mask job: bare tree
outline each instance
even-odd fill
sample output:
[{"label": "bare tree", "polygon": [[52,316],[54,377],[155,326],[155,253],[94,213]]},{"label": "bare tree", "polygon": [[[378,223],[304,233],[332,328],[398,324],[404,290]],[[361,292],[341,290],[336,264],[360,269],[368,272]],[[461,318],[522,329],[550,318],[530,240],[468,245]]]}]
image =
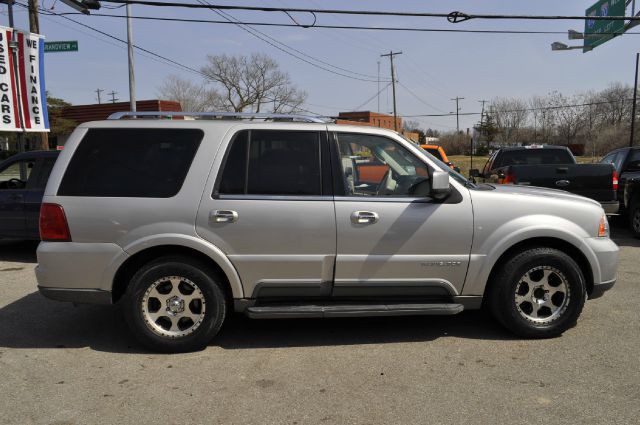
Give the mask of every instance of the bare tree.
[{"label": "bare tree", "polygon": [[549,144],[554,132],[554,116],[553,111],[549,110],[549,105],[548,98],[540,96],[535,96],[530,99],[529,103],[531,110],[531,117],[533,121],[533,142],[536,143],[540,142],[544,144]]},{"label": "bare tree", "polygon": [[183,79],[175,75],[168,76],[163,84],[158,90],[158,94],[162,99],[176,101],[180,103],[183,111],[196,112],[202,112],[220,110],[225,110],[225,106],[219,93],[214,89],[205,86],[205,84],[196,84],[189,80]]},{"label": "bare tree", "polygon": [[249,110],[256,112],[260,112],[265,109],[280,113],[296,111],[306,101],[307,94],[303,91],[298,90],[292,83],[288,74],[280,70],[276,62],[264,54],[253,54],[249,56],[208,55],[207,59],[208,63],[201,70],[208,80],[216,84],[226,109],[238,112]]},{"label": "bare tree", "polygon": [[497,98],[492,101],[491,106],[490,113],[495,120],[495,125],[498,131],[497,138],[498,142],[503,145],[508,144],[515,144],[519,143],[522,135],[520,130],[526,126],[528,114],[527,103],[521,99],[511,98]]},{"label": "bare tree", "polygon": [[558,92],[551,92],[548,97],[549,105],[555,112],[555,118],[557,131],[561,141],[567,144],[575,143],[578,135],[583,129],[585,114],[584,115],[585,106],[578,106],[583,104],[583,97],[579,95],[575,95],[571,97],[567,97]]}]

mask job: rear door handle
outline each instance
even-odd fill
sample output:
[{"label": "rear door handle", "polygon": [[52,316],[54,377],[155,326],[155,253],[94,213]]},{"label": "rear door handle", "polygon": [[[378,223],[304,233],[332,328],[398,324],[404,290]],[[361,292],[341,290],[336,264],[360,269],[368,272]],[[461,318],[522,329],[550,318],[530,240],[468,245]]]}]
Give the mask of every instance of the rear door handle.
[{"label": "rear door handle", "polygon": [[354,224],[372,224],[378,222],[379,216],[377,213],[368,211],[354,211],[351,215],[351,222]]},{"label": "rear door handle", "polygon": [[210,221],[217,223],[230,223],[238,221],[238,212],[231,210],[213,210],[210,214]]}]

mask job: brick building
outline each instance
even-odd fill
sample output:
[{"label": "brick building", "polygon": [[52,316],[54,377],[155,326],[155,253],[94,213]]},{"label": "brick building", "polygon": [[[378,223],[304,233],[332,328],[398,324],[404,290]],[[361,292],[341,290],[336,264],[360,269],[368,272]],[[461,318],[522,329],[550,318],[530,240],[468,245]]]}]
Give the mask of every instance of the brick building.
[{"label": "brick building", "polygon": [[[130,110],[130,102],[118,102],[116,103],[109,103],[82,105],[75,105],[65,108],[60,115],[60,118],[71,120],[79,125],[86,122],[93,121],[105,120],[112,114],[118,112],[125,112]],[[180,102],[160,100],[144,100],[136,102],[137,111],[142,112],[153,112],[157,111],[164,112],[182,112]],[[50,145],[56,145],[63,146],[69,135],[52,135],[53,138],[57,137],[57,140],[51,140]]]},{"label": "brick building", "polygon": [[[337,124],[359,125],[366,126],[371,126],[395,130],[394,125],[394,117],[391,115],[377,113],[369,111],[359,111],[357,112],[340,112],[336,121]],[[396,118],[397,128],[405,137],[419,144],[419,133],[404,131],[402,127],[402,118]]]}]

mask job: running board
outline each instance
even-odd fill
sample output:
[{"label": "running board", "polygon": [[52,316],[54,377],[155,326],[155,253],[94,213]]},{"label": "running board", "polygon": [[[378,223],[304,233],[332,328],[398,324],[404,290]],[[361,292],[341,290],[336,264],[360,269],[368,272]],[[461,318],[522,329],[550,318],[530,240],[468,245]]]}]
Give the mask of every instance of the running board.
[{"label": "running board", "polygon": [[358,304],[342,304],[310,305],[306,304],[288,305],[255,306],[247,308],[246,315],[251,318],[258,319],[301,318],[359,317],[384,316],[429,315],[455,315],[465,310],[462,304],[449,303],[441,304],[427,304]]}]

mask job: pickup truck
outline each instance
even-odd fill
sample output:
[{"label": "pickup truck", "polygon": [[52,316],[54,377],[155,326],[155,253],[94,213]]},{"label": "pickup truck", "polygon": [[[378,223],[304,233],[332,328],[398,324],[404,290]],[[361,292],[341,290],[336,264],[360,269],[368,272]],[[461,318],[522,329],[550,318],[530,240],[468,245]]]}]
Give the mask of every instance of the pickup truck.
[{"label": "pickup truck", "polygon": [[559,189],[590,198],[599,202],[607,214],[616,214],[620,206],[617,199],[618,181],[618,174],[611,164],[578,164],[568,147],[558,146],[524,146],[503,148],[498,150],[491,155],[481,172],[476,169],[470,170],[470,176],[482,183],[514,184]]},{"label": "pickup truck", "polygon": [[619,183],[617,191],[618,199],[620,203],[620,213],[628,218],[630,228],[636,238],[640,238],[640,147],[627,147],[615,150],[605,155],[600,162],[604,164],[613,164],[614,167],[619,177]]},{"label": "pickup truck", "polygon": [[11,238],[39,240],[39,214],[45,187],[54,164],[58,156],[59,151],[31,151],[25,153],[21,153],[13,156],[0,163],[0,238]]}]

